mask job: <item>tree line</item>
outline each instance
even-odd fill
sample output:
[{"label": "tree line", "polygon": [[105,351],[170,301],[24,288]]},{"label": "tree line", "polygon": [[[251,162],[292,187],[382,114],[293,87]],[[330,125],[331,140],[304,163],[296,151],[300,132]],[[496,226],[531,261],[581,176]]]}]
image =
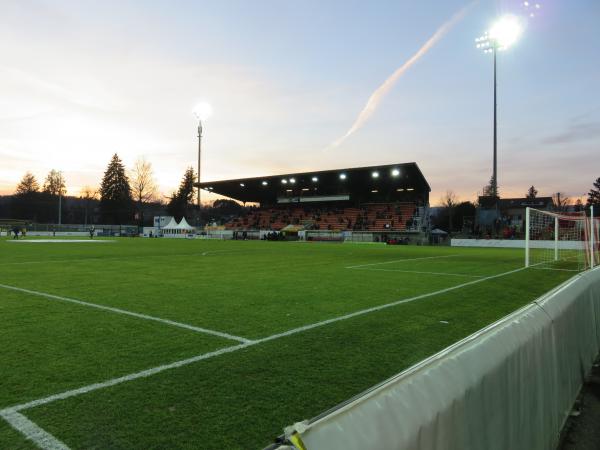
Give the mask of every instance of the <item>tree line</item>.
[{"label": "tree line", "polygon": [[[457,196],[452,190],[448,190],[445,195],[440,198],[441,208],[437,215],[433,218],[433,225],[450,232],[459,231],[466,227],[468,228],[474,221],[476,213],[477,204],[469,201],[459,201]],[[575,202],[562,192],[558,192],[552,195],[552,199],[556,210],[564,212],[570,210],[580,211],[587,210],[590,206],[594,206],[595,210],[595,216],[600,216],[600,177],[593,182],[593,185],[587,195],[587,199],[585,205],[579,197]],[[538,190],[532,185],[526,193],[525,198],[534,199],[538,197]],[[484,196],[489,194],[484,188]]]},{"label": "tree line", "polygon": [[66,197],[66,181],[62,173],[53,169],[49,172],[41,186],[32,172],[26,172],[16,187],[14,194],[0,203],[6,205],[2,210],[7,211],[0,218],[9,219],[29,220],[40,223],[54,223],[58,222],[59,200],[62,206],[61,219],[62,223],[135,224],[142,226],[151,224],[151,216],[168,214],[179,220],[186,215],[189,219],[197,214],[194,202],[196,190],[195,184],[197,177],[193,167],[187,168],[178,189],[165,199],[159,193],[151,163],[142,158],[136,160],[131,170],[127,171],[118,154],[114,154],[108,164],[98,188],[87,186],[82,189],[78,196]]}]

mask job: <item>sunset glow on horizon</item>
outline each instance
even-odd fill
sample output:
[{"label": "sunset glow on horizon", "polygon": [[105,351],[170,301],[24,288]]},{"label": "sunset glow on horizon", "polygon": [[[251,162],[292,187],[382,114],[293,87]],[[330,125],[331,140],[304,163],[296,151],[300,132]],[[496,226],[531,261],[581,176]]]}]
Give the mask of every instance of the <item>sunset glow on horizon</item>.
[{"label": "sunset glow on horizon", "polygon": [[[450,18],[467,5],[469,1],[383,2],[357,9],[341,1],[305,5],[268,1],[253,6],[240,0],[223,4],[187,1],[173,9],[168,2],[106,2],[95,4],[69,1],[7,0],[0,8],[0,194],[11,194],[26,171],[32,172],[41,185],[50,169],[63,171],[69,195],[78,195],[84,186],[97,187],[112,155],[117,153],[129,169],[141,155],[152,164],[161,194],[167,196],[177,189],[186,167],[197,165],[197,114],[203,122],[202,181],[416,161],[432,187],[431,203],[435,205],[446,190],[454,190],[462,200],[474,200],[490,179],[492,156],[492,63],[473,47],[473,38],[500,13],[509,12],[516,2],[483,0],[471,9],[388,90],[369,120],[337,146],[322,150],[349,130],[374,91]],[[600,43],[599,33],[593,31],[600,14],[600,6],[589,0],[566,4],[546,4],[514,49],[499,54],[499,187],[502,197],[524,196],[531,184],[547,197],[559,191],[575,199],[585,194],[597,176],[600,135],[600,110],[596,86],[600,63],[591,56]],[[203,192],[204,201],[215,197]]]}]

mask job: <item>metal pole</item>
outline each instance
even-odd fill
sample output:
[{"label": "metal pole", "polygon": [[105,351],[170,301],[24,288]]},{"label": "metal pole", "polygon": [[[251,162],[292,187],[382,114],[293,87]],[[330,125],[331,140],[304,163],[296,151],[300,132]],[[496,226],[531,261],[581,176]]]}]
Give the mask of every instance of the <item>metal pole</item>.
[{"label": "metal pole", "polygon": [[61,225],[62,221],[61,219],[62,201],[62,175],[59,171],[59,187],[58,185],[59,193],[59,198],[58,217],[58,225]]},{"label": "metal pole", "polygon": [[595,256],[594,252],[595,248],[595,244],[594,240],[595,240],[594,217],[594,207],[592,204],[590,207],[590,227],[591,231],[590,236],[590,268],[594,268],[595,262]]},{"label": "metal pole", "polygon": [[494,101],[493,122],[493,179],[492,188],[493,194],[496,198],[498,193],[497,170],[497,50],[496,45],[493,45],[493,63],[494,77],[493,75],[494,88],[493,103]]},{"label": "metal pole", "polygon": [[202,134],[203,130],[201,121],[199,121],[198,128],[198,160],[197,175],[198,179],[197,198],[197,225],[199,228],[201,219],[200,217],[201,213],[201,189],[199,185],[201,181],[201,148]]},{"label": "metal pole", "polygon": [[526,207],[525,234],[525,267],[529,267],[530,261],[530,207]]},{"label": "metal pole", "polygon": [[554,260],[558,262],[559,248],[559,221],[558,216],[555,216],[554,232],[555,246],[555,251]]}]

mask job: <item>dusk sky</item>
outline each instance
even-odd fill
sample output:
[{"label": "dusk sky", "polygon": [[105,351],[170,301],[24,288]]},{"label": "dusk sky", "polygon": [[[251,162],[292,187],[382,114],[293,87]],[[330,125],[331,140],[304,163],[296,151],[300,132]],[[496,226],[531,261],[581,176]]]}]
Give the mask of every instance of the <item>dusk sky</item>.
[{"label": "dusk sky", "polygon": [[[338,146],[330,145],[346,134],[375,90],[422,47],[439,28],[470,3],[464,0],[376,1],[131,1],[0,0],[0,194],[10,194],[26,171],[32,171],[41,183],[50,169],[63,170],[69,193],[76,196],[84,185],[97,186],[113,153],[118,153],[129,168],[139,155],[151,162],[162,193],[167,195],[176,189],[187,165],[197,166],[196,120],[191,111],[198,100],[210,102],[215,113],[204,124],[202,181],[293,172],[416,161],[432,186],[431,203],[436,204],[447,189],[454,190],[462,200],[473,200],[490,178],[492,158],[492,58],[475,47],[475,41],[501,13],[524,14],[523,1],[478,1],[421,58],[398,78],[366,123]],[[532,183],[543,196],[560,191],[574,198],[586,194],[600,173],[600,0],[541,0],[535,18],[529,18],[521,40],[499,56],[499,184],[501,196],[523,196]]]}]

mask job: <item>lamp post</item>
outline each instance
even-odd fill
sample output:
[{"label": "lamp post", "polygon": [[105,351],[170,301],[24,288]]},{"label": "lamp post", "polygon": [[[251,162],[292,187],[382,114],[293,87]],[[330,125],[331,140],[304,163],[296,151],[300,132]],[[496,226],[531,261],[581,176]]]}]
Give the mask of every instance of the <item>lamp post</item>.
[{"label": "lamp post", "polygon": [[517,17],[511,15],[507,15],[499,18],[485,34],[479,38],[475,39],[476,47],[481,49],[486,53],[492,53],[493,57],[493,170],[489,195],[493,197],[498,197],[497,158],[497,52],[505,50],[517,41],[522,33],[523,29],[521,22]]},{"label": "lamp post", "polygon": [[212,108],[209,103],[201,102],[196,105],[193,112],[198,120],[198,125],[197,129],[198,133],[198,150],[197,173],[198,180],[197,199],[197,227],[199,227],[201,220],[200,216],[201,212],[201,190],[200,186],[201,178],[201,153],[202,147],[203,125],[203,121],[207,119],[212,113]]},{"label": "lamp post", "polygon": [[63,185],[62,176],[62,172],[58,172],[58,201],[59,199],[58,206],[58,225],[60,226],[62,223],[62,183]]}]

